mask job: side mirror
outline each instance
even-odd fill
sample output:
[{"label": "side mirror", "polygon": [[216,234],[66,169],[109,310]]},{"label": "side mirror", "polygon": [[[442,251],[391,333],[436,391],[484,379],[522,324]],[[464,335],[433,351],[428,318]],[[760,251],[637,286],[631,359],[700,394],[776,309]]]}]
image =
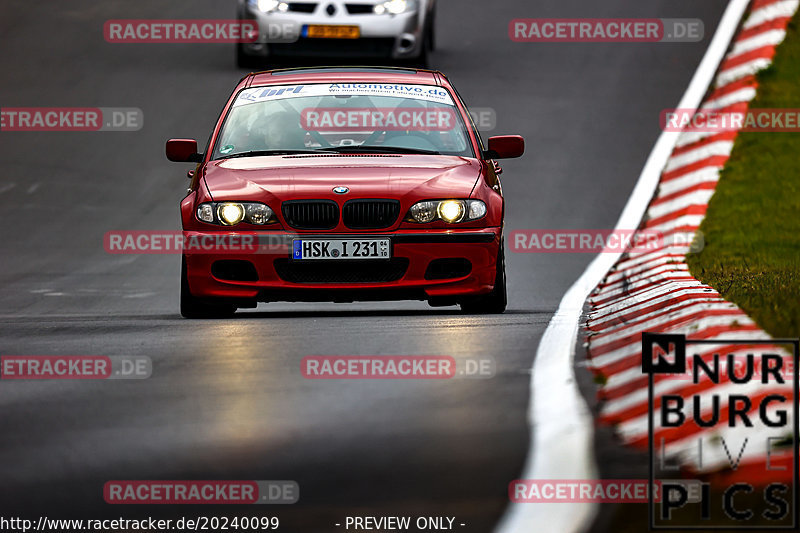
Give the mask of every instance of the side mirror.
[{"label": "side mirror", "polygon": [[518,135],[509,135],[505,136],[496,136],[488,138],[488,148],[484,155],[487,159],[505,159],[521,157],[524,153],[525,145],[523,137]]},{"label": "side mirror", "polygon": [[169,139],[166,144],[166,155],[169,160],[175,162],[202,162],[202,155],[197,152],[197,141],[193,139]]}]

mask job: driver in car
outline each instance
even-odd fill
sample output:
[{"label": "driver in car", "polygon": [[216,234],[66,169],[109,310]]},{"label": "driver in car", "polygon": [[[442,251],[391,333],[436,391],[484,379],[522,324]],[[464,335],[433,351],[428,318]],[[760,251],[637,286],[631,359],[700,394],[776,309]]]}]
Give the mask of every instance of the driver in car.
[{"label": "driver in car", "polygon": [[250,150],[306,150],[305,138],[307,133],[300,125],[299,116],[286,111],[282,111],[260,117],[251,125],[249,138]]}]

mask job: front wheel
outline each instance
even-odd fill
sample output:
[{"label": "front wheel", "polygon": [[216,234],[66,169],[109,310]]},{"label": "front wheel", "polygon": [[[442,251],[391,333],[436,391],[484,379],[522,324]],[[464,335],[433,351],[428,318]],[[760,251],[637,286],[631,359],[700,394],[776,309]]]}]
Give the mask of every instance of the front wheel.
[{"label": "front wheel", "polygon": [[500,314],[504,312],[507,306],[507,289],[505,272],[504,251],[504,244],[501,240],[497,260],[495,285],[490,293],[471,298],[460,302],[462,312],[473,314]]},{"label": "front wheel", "polygon": [[217,303],[211,302],[207,299],[198,298],[192,295],[188,285],[186,259],[182,258],[181,282],[180,305],[180,313],[185,318],[193,319],[210,318],[227,318],[232,316],[237,309],[234,305],[226,303]]}]

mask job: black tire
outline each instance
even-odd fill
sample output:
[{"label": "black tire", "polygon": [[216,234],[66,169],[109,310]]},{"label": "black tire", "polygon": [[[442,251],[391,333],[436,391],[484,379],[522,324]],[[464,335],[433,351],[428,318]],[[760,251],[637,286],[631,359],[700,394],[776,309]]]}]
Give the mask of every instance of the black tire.
[{"label": "black tire", "polygon": [[264,65],[263,59],[258,56],[252,55],[246,53],[242,44],[238,43],[236,46],[236,63],[238,68],[252,70],[262,70]]},{"label": "black tire", "polygon": [[234,314],[237,308],[233,305],[228,303],[215,303],[205,299],[198,298],[192,295],[190,291],[187,279],[187,270],[185,257],[182,259],[181,282],[180,307],[180,313],[184,318],[193,319],[228,318]]},{"label": "black tire", "polygon": [[493,289],[490,293],[459,302],[462,312],[472,314],[500,314],[504,312],[507,306],[507,288],[505,272],[504,251],[504,243],[501,241],[500,249],[498,253],[495,285]]}]

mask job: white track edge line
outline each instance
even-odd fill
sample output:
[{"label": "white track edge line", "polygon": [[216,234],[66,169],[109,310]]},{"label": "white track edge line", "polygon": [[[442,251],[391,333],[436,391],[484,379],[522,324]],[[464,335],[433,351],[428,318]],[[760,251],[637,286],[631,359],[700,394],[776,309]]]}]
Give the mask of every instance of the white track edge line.
[{"label": "white track edge line", "polygon": [[[532,368],[528,417],[530,432],[529,450],[521,479],[591,479],[597,476],[593,448],[593,418],[578,388],[574,368],[575,347],[580,319],[585,301],[621,256],[620,253],[598,255],[566,293],[540,341]],[[527,504],[516,503],[508,506],[494,533],[529,533],[546,527],[549,532],[576,533],[588,530],[598,511],[597,503],[569,503]],[[730,0],[709,46],[679,104],[678,109],[697,109],[711,84],[751,0]],[[649,156],[632,193],[616,225],[617,229],[638,226],[658,185],[661,173],[677,142],[680,132],[662,132]]]}]

